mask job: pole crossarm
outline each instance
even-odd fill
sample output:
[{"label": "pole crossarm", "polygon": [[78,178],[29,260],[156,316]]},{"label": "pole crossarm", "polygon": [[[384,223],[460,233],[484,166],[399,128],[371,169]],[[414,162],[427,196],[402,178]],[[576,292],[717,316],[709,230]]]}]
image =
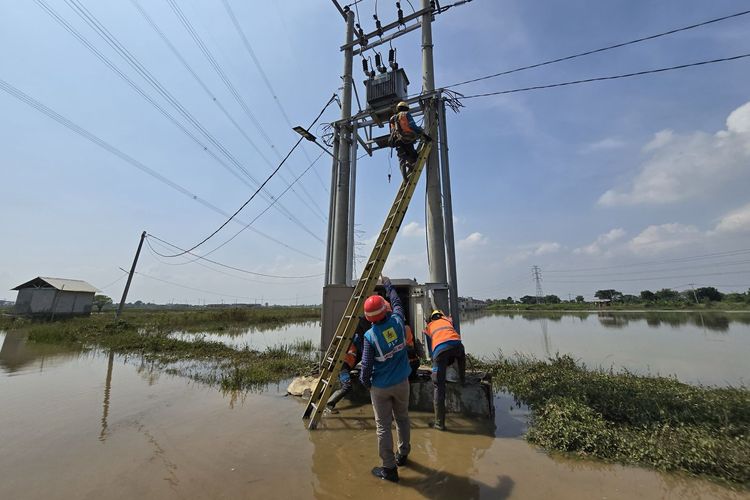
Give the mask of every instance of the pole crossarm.
[{"label": "pole crossarm", "polygon": [[352,48],[358,45],[366,46],[368,40],[374,37],[381,37],[386,32],[404,25],[410,21],[421,17],[426,14],[431,14],[436,10],[432,7],[428,7],[419,10],[411,14],[391,23],[364,35],[364,37],[352,42],[344,44],[340,48],[341,51]]}]

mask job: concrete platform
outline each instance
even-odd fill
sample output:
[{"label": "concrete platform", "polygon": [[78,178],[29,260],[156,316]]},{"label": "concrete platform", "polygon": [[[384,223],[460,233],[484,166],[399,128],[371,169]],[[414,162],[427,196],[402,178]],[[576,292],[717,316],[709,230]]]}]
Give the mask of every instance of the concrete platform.
[{"label": "concrete platform", "polygon": [[[446,382],[446,409],[448,413],[460,414],[466,416],[493,419],[495,412],[491,377],[483,372],[466,372],[466,385],[455,382]],[[433,387],[429,369],[420,368],[418,380],[411,382],[410,403],[410,410],[431,412],[433,408]],[[294,378],[287,389],[288,394],[299,397],[308,398],[314,388],[318,377],[308,376]],[[369,391],[365,388],[355,379],[353,391],[349,394],[347,399],[354,404],[370,404]]]}]

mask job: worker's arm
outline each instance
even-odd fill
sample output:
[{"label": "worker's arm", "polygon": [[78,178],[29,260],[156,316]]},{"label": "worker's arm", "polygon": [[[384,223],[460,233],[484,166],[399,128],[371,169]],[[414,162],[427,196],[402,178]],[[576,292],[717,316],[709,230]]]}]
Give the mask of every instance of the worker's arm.
[{"label": "worker's arm", "polygon": [[374,359],[374,353],[370,343],[365,337],[363,344],[363,353],[359,378],[362,385],[369,389],[371,386],[371,381]]},{"label": "worker's arm", "polygon": [[397,315],[405,322],[405,315],[403,307],[400,299],[393,286],[389,278],[384,275],[382,278],[388,301],[390,302],[392,310],[392,314]]},{"label": "worker's arm", "polygon": [[412,116],[411,113],[407,113],[407,118],[409,125],[413,131],[419,135],[419,134],[423,134],[424,132],[423,128],[417,125]]}]

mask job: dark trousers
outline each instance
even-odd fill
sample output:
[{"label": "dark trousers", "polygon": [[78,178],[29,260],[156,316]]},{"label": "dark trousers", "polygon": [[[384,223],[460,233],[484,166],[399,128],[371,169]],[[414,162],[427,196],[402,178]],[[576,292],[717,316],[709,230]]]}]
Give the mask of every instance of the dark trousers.
[{"label": "dark trousers", "polygon": [[464,383],[465,379],[465,351],[462,343],[442,350],[433,360],[432,373],[432,378],[434,389],[434,406],[436,413],[445,414],[445,399],[446,377],[447,367],[451,365],[454,361],[458,361],[460,382]]},{"label": "dark trousers", "polygon": [[418,155],[413,143],[407,143],[400,141],[396,143],[395,147],[399,161],[401,172],[404,178],[406,178],[410,169],[414,167],[418,157]]}]

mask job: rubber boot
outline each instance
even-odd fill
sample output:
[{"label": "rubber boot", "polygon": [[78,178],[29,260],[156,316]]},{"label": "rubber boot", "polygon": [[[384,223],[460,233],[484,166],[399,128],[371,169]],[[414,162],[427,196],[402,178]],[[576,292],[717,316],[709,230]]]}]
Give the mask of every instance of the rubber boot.
[{"label": "rubber boot", "polygon": [[434,429],[443,431],[446,430],[445,423],[445,402],[443,401],[441,402],[436,402],[435,407],[434,413],[435,419],[433,425]]},{"label": "rubber boot", "polygon": [[390,468],[380,467],[374,467],[371,472],[376,477],[393,482],[398,482],[399,480],[398,472],[397,467]]},{"label": "rubber boot", "polygon": [[344,388],[340,388],[332,394],[328,401],[326,405],[329,411],[333,412],[336,405],[348,392]]}]

